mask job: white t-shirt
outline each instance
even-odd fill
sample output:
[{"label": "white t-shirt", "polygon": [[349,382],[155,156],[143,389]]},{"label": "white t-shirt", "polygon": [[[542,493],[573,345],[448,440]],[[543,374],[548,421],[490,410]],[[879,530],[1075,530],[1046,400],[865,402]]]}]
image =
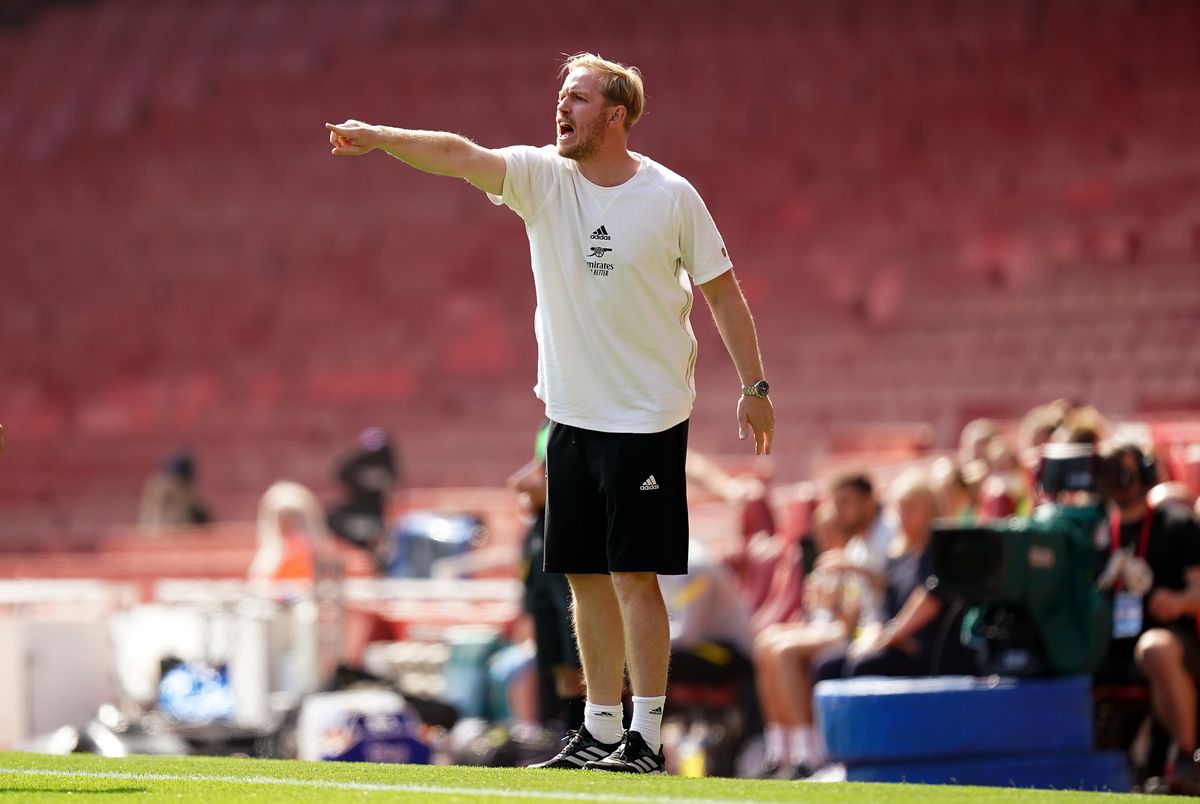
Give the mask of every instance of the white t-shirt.
[{"label": "white t-shirt", "polygon": [[733,267],[718,231],[699,194],[685,179],[641,155],[637,174],[617,187],[600,187],[582,176],[575,161],[560,157],[552,147],[514,146],[500,150],[507,164],[502,196],[488,195],[494,203],[510,206],[526,223],[538,305],[534,316],[539,358],[536,394],[546,405],[546,417],[560,423],[603,432],[649,433],[664,431],[688,418],[695,396],[693,374],[698,347],[688,318],[693,302],[692,280],[701,285]]}]

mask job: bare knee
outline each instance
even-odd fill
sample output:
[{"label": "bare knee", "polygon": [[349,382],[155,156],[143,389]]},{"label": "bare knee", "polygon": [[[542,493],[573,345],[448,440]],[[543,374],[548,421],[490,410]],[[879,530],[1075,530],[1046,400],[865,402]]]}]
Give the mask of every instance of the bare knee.
[{"label": "bare knee", "polygon": [[781,633],[779,624],[773,624],[765,628],[754,637],[752,645],[752,651],[756,660],[772,657],[778,652],[780,641]]},{"label": "bare knee", "polygon": [[661,599],[661,593],[656,573],[651,572],[614,572],[611,576],[611,583],[619,599],[623,601],[630,601],[650,599]]},{"label": "bare knee", "polygon": [[780,646],[779,653],[781,661],[785,661],[795,663],[807,662],[811,657],[814,652],[812,645],[802,641],[794,641]]},{"label": "bare knee", "polygon": [[613,594],[613,583],[608,575],[600,574],[568,574],[567,578],[574,597],[582,598],[592,597],[600,595],[608,596]]},{"label": "bare knee", "polygon": [[1157,628],[1146,632],[1139,638],[1135,650],[1135,658],[1150,677],[1158,677],[1176,667],[1183,667],[1183,649],[1176,636],[1166,629]]}]

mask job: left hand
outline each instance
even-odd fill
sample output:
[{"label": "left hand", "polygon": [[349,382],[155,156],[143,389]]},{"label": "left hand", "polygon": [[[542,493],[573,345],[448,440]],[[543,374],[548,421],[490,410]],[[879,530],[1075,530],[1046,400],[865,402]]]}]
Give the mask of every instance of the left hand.
[{"label": "left hand", "polygon": [[854,658],[892,648],[899,650],[910,655],[915,655],[919,648],[915,640],[910,637],[898,637],[886,627],[872,633],[868,632],[851,644],[850,649],[850,656]]},{"label": "left hand", "polygon": [[770,398],[741,395],[737,405],[737,414],[739,426],[739,439],[745,440],[748,428],[752,431],[755,441],[755,454],[770,454],[774,435],[775,421],[773,407]]},{"label": "left hand", "polygon": [[1148,609],[1150,614],[1161,623],[1170,623],[1188,613],[1187,606],[1183,596],[1178,592],[1172,590],[1160,588],[1152,592],[1148,600]]}]

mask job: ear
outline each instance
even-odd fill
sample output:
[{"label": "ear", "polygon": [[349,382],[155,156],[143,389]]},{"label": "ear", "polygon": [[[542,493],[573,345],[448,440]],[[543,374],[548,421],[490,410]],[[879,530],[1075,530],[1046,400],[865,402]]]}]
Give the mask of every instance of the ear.
[{"label": "ear", "polygon": [[617,126],[623,126],[627,111],[626,107],[622,105],[611,107],[607,123],[610,127]]}]

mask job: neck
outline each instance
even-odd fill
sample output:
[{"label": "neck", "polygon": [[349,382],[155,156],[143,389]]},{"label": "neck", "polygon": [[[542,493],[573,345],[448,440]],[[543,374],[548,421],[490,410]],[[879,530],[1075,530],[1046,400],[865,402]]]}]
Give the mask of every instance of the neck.
[{"label": "neck", "polygon": [[618,186],[629,180],[636,174],[641,161],[628,152],[624,145],[620,145],[602,149],[589,159],[578,162],[580,173],[592,183],[604,187],[613,187]]},{"label": "neck", "polygon": [[1139,521],[1147,515],[1149,508],[1145,500],[1144,496],[1140,496],[1129,502],[1119,505],[1118,509],[1120,513],[1121,521],[1124,523]]}]

